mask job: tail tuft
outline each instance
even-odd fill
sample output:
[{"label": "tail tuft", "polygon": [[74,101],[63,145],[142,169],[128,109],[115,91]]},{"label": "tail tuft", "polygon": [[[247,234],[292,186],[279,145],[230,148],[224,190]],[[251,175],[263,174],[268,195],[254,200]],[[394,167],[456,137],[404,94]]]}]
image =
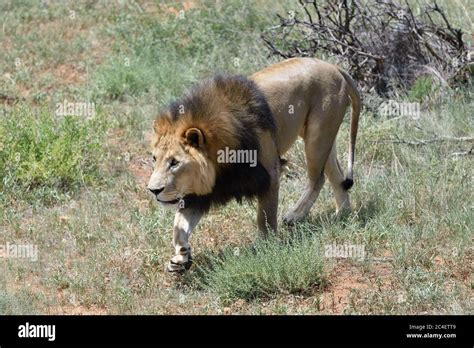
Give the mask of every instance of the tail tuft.
[{"label": "tail tuft", "polygon": [[350,189],[353,185],[354,183],[353,179],[349,178],[346,178],[341,184],[342,188],[346,191]]}]

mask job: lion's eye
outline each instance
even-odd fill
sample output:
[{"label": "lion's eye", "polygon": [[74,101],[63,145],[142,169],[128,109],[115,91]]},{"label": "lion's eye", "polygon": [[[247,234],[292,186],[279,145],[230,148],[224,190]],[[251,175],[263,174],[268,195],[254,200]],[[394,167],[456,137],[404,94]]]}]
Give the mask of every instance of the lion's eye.
[{"label": "lion's eye", "polygon": [[153,155],[152,159],[153,157],[153,162],[156,162],[156,156]]},{"label": "lion's eye", "polygon": [[170,169],[171,168],[176,167],[179,163],[179,161],[178,161],[174,158],[172,158],[169,162]]}]

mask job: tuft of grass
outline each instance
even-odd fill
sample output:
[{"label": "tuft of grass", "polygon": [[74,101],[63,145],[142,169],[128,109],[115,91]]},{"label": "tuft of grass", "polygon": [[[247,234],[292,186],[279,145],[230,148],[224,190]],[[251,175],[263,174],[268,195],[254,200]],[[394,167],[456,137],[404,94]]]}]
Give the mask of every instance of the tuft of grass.
[{"label": "tuft of grass", "polygon": [[13,315],[19,313],[37,313],[37,309],[35,307],[34,302],[38,301],[37,296],[33,295],[26,290],[23,290],[18,293],[13,295],[5,291],[0,289],[0,313],[3,315]]},{"label": "tuft of grass", "polygon": [[434,92],[439,89],[439,87],[431,76],[420,76],[415,82],[408,92],[408,99],[411,101],[417,101],[419,102],[430,95]]},{"label": "tuft of grass", "polygon": [[46,191],[42,189],[59,192],[67,192],[76,189],[82,185],[96,182],[100,179],[99,163],[104,155],[102,142],[105,132],[105,123],[103,117],[99,116],[89,119],[73,116],[57,117],[45,108],[37,111],[22,106],[5,111],[0,119],[0,175],[3,179],[0,183],[2,193],[13,193],[18,196],[18,192]]},{"label": "tuft of grass", "polygon": [[199,280],[205,289],[217,294],[224,303],[237,299],[250,300],[263,297],[268,298],[280,294],[307,293],[315,287],[320,287],[325,283],[324,264],[320,245],[316,238],[301,234],[297,237],[293,237],[286,240],[281,240],[271,236],[268,240],[257,240],[255,244],[250,247],[224,249],[220,256],[208,255],[208,263],[198,268]]}]

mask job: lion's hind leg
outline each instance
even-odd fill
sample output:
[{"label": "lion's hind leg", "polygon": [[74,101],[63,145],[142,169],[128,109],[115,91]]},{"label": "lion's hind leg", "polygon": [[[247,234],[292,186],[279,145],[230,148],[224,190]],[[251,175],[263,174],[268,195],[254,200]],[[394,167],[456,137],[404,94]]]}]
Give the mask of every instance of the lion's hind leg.
[{"label": "lion's hind leg", "polygon": [[336,204],[336,214],[340,214],[344,212],[351,212],[351,207],[350,198],[347,189],[343,187],[343,183],[345,178],[337,158],[336,144],[334,143],[330,154],[325,167],[324,172],[327,178],[330,183],[333,190],[334,197]]},{"label": "lion's hind leg", "polygon": [[315,125],[308,125],[305,131],[304,140],[305,138],[305,151],[307,166],[307,172],[308,178],[303,192],[296,204],[284,215],[283,221],[288,224],[291,224],[299,221],[307,215],[317,198],[324,183],[325,179],[323,174],[326,161],[331,150],[331,144],[327,144],[325,139],[321,135],[321,130]]},{"label": "lion's hind leg", "polygon": [[[324,173],[327,161],[330,155],[340,125],[344,116],[345,109],[347,104],[338,100],[328,105],[325,105],[326,111],[322,105],[318,105],[309,113],[305,130],[303,136],[305,144],[305,152],[307,167],[307,173],[308,179],[304,191],[294,207],[289,210],[284,216],[284,223],[291,224],[297,222],[307,215],[316,200],[325,181]],[[335,174],[331,176],[331,180],[335,180]],[[330,168],[332,170],[332,163],[331,161]]]}]

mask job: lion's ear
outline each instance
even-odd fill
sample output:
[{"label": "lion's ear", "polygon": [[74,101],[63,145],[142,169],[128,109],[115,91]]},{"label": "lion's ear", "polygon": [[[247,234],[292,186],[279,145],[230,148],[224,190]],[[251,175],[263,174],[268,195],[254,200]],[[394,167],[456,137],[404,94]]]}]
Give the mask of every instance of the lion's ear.
[{"label": "lion's ear", "polygon": [[205,141],[203,133],[197,128],[190,128],[188,129],[187,129],[184,135],[184,136],[186,143],[192,146],[197,148],[202,147]]},{"label": "lion's ear", "polygon": [[171,120],[172,118],[168,110],[164,110],[166,111],[161,111],[158,115],[153,121],[153,128],[156,134],[165,133],[171,128],[172,124],[171,125]]}]

